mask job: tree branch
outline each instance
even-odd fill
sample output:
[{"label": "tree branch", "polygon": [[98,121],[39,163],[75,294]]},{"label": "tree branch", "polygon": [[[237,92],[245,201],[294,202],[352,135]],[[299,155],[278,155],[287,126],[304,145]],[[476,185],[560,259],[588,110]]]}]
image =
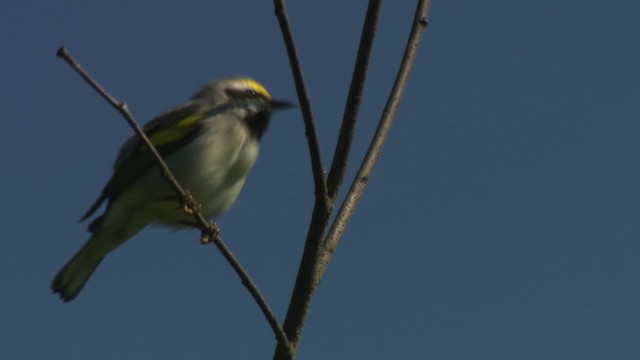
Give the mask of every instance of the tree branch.
[{"label": "tree branch", "polygon": [[430,0],[419,0],[412,27],[401,64],[397,74],[395,82],[379,123],[378,127],[359,170],[328,234],[320,261],[320,273],[324,275],[328,265],[344,234],[346,228],[365,189],[371,174],[381,152],[391,127],[408,81],[409,74],[414,63],[418,48],[428,22],[427,20]]},{"label": "tree branch", "polygon": [[294,359],[302,329],[298,324],[299,319],[305,319],[311,302],[310,294],[317,285],[318,274],[316,265],[321,251],[324,234],[333,205],[328,198],[319,142],[311,105],[292,31],[287,16],[284,0],[274,0],[275,13],[281,28],[294,78],[304,120],[310,155],[315,188],[315,197],[314,208],[296,281],[283,328],[288,337],[290,346],[287,350],[286,343],[279,342],[274,355],[276,359]]},{"label": "tree branch", "polygon": [[303,115],[311,160],[312,170],[314,180],[316,201],[319,201],[324,208],[329,208],[327,196],[327,191],[318,135],[317,134],[310,98],[307,91],[301,64],[292,31],[287,16],[284,0],[274,0],[275,14],[279,22],[285,43],[296,86],[297,93]]},{"label": "tree branch", "polygon": [[117,100],[92,78],[73,57],[63,45],[57,52],[57,56],[63,59],[80,75],[86,80],[89,85],[93,88],[124,117],[146,147],[151,152],[162,175],[176,192],[184,206],[185,213],[192,214],[203,234],[202,243],[213,242],[233,268],[241,279],[242,283],[249,291],[259,306],[274,332],[279,343],[282,343],[285,349],[291,349],[288,340],[275,315],[251,278],[220,237],[218,226],[204,217],[199,210],[200,206],[188,191],[184,190],[178,182],[162,158],[128,109],[126,103]]},{"label": "tree branch", "polygon": [[358,53],[353,72],[352,79],[346,105],[341,128],[337,142],[331,167],[327,180],[328,196],[334,202],[344,178],[350,152],[364,87],[378,22],[378,18],[382,0],[370,0],[361,36]]},{"label": "tree branch", "polygon": [[[312,301],[312,297],[321,279],[321,273],[318,266],[323,247],[323,240],[335,199],[335,195],[343,177],[361,97],[369,57],[375,31],[375,21],[379,12],[380,1],[374,0],[368,12],[364,27],[363,34],[349,97],[345,117],[349,121],[344,121],[337,147],[343,151],[336,155],[338,160],[334,160],[334,164],[341,164],[343,168],[332,169],[334,183],[333,195],[329,195],[322,172],[323,190],[323,195],[319,197],[318,174],[314,170],[314,178],[316,182],[316,199],[307,238],[296,281],[283,327],[290,341],[293,350],[294,358],[300,340],[304,324]],[[305,102],[308,101],[296,48],[288,21],[283,0],[275,0],[275,12],[279,20],[289,55],[290,61],[304,112],[306,107]],[[318,170],[319,151],[313,119],[305,113],[305,121],[311,154],[313,168]],[[287,359],[287,354],[284,347],[279,343],[274,354],[274,359]],[[314,154],[315,148],[318,152],[318,159]]]}]

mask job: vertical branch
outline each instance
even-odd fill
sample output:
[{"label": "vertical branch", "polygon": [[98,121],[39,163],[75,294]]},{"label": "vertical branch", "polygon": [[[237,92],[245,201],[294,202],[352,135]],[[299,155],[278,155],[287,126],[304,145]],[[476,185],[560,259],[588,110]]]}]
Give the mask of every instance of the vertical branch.
[{"label": "vertical branch", "polygon": [[359,111],[369,63],[371,56],[379,15],[382,0],[371,0],[368,7],[359,45],[358,53],[353,72],[352,79],[346,105],[341,128],[336,146],[330,171],[327,180],[328,195],[330,199],[334,200],[343,181],[351,148],[356,123]]},{"label": "vertical branch", "polygon": [[398,71],[394,85],[369,148],[358,172],[329,232],[325,244],[325,248],[320,260],[321,274],[325,273],[328,265],[338,245],[363,193],[386,140],[392,125],[409,78],[409,74],[415,61],[418,48],[428,22],[427,20],[430,0],[419,0],[412,27],[401,64]]},{"label": "vertical branch", "polygon": [[294,359],[302,329],[298,324],[305,319],[311,302],[311,296],[319,278],[317,264],[322,248],[324,233],[328,225],[328,221],[332,206],[329,202],[319,143],[310,101],[306,87],[300,61],[292,31],[287,16],[284,0],[274,0],[275,12],[279,22],[287,50],[296,85],[297,92],[303,114],[310,155],[315,188],[315,199],[313,212],[297,277],[286,318],[283,327],[290,344],[278,340],[275,357],[279,359]]},{"label": "vertical branch", "polygon": [[295,81],[304,120],[315,187],[315,200],[304,249],[293,292],[283,327],[289,341],[290,347],[279,341],[276,350],[274,357],[278,359],[294,359],[302,331],[302,327],[298,325],[300,321],[304,322],[311,303],[311,294],[317,285],[318,273],[317,263],[321,252],[325,229],[327,228],[332,206],[329,202],[319,142],[312,110],[302,71],[302,67],[289,22],[283,0],[274,0],[275,10],[289,56],[289,60]]},{"label": "vertical branch", "polygon": [[287,15],[284,0],[274,0],[275,10],[275,14],[279,22],[287,50],[291,67],[292,69],[298,97],[303,115],[311,160],[312,170],[314,180],[316,200],[321,202],[325,208],[328,208],[327,201],[327,192],[321,155],[319,141],[315,125],[310,98],[308,94],[300,60],[291,28]]}]

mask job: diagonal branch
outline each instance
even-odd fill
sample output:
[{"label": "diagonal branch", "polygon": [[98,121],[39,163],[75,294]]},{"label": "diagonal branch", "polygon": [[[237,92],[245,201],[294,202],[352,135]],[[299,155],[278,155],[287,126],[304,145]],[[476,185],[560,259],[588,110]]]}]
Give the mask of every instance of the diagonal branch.
[{"label": "diagonal branch", "polygon": [[[137,123],[135,119],[129,111],[126,103],[117,100],[92,78],[73,57],[68,51],[66,47],[62,45],[57,52],[57,56],[65,60],[78,74],[82,76],[89,85],[93,88],[111,105],[124,117],[147,148],[152,154],[163,175],[179,196],[184,205],[188,203],[188,194],[177,181],[160,155],[147,137],[142,128]],[[195,217],[199,225],[206,229],[209,225],[206,219],[201,223],[200,220],[204,219],[197,209],[197,207],[193,207]]]},{"label": "diagonal branch", "polygon": [[360,168],[328,234],[320,261],[321,274],[325,273],[328,265],[343,236],[345,230],[365,189],[374,167],[381,152],[392,125],[405,89],[408,82],[408,78],[416,57],[418,48],[428,22],[427,20],[430,0],[419,0],[412,27],[401,64],[392,90],[380,120],[378,127]]},{"label": "diagonal branch", "polygon": [[57,56],[63,59],[80,75],[109,103],[120,112],[139,137],[146,147],[152,154],[163,176],[176,192],[184,205],[185,212],[192,214],[203,234],[202,242],[207,243],[212,241],[217,247],[236,272],[244,285],[258,304],[280,343],[287,349],[291,348],[287,338],[277,319],[276,315],[271,309],[253,281],[237,259],[219,236],[219,229],[216,224],[207,220],[199,210],[200,206],[188,191],[184,190],[173,175],[170,170],[135,119],[128,109],[126,103],[117,100],[92,78],[73,57],[63,45],[57,52]]},{"label": "diagonal branch", "polygon": [[350,152],[365,83],[369,63],[371,56],[378,20],[382,0],[370,0],[361,36],[358,53],[353,72],[352,79],[346,105],[341,128],[336,146],[330,171],[327,180],[328,195],[331,200],[335,199],[342,184],[344,177]]}]

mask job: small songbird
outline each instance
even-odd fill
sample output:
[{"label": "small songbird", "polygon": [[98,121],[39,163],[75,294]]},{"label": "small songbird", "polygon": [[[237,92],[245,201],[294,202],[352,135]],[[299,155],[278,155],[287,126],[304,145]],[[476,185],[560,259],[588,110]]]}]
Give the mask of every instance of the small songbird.
[{"label": "small songbird", "polygon": [[[291,103],[274,100],[264,87],[254,80],[246,77],[231,77],[213,81],[201,88],[190,101],[175,107],[153,119],[143,129],[181,185],[192,194],[201,205],[202,214],[208,219],[227,211],[237,199],[258,156],[261,137],[266,131],[272,110],[290,107]],[[160,225],[174,228],[193,227],[196,221],[184,211],[174,191],[161,176],[160,172],[150,153],[136,135],[132,136],[123,145],[115,162],[113,174],[100,195],[80,221],[89,219],[105,201],[107,210],[89,224],[90,239],[58,273],[52,283],[51,288],[66,302],[73,300],[79,293],[92,274],[107,254],[121,245],[148,225]]]}]

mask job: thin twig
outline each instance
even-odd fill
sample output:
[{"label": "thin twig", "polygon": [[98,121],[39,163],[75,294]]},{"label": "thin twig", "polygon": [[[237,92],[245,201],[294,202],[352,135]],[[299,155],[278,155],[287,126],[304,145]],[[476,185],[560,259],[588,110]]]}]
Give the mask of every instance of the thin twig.
[{"label": "thin twig", "polygon": [[323,207],[328,208],[327,191],[318,135],[317,134],[310,98],[307,91],[301,64],[290,25],[287,16],[284,0],[274,0],[275,14],[279,22],[287,50],[290,63],[292,69],[298,97],[302,111],[311,159],[312,171],[314,180],[316,201],[320,201]]},{"label": "thin twig", "polygon": [[365,189],[371,174],[383,147],[394,119],[408,81],[409,75],[415,60],[418,48],[428,22],[428,12],[431,0],[419,0],[412,27],[401,64],[392,90],[369,148],[358,172],[335,219],[325,242],[325,249],[321,256],[320,262],[321,274],[325,273],[328,265],[343,236],[345,230]]},{"label": "thin twig", "polygon": [[[87,73],[84,69],[73,57],[68,51],[66,47],[62,45],[57,52],[57,56],[65,60],[78,74],[82,76],[89,85],[93,88],[124,117],[147,148],[152,154],[163,175],[179,196],[183,204],[194,202],[189,199],[186,192],[178,182],[164,162],[162,158],[145,134],[143,129],[138,124],[128,109],[126,103],[117,100],[111,95]],[[206,219],[204,219],[198,210],[198,206],[193,203],[192,210],[199,225],[203,228],[208,227],[209,223]]]},{"label": "thin twig", "polygon": [[360,40],[357,58],[355,64],[341,128],[336,146],[332,163],[327,179],[328,195],[330,199],[335,200],[344,178],[350,152],[364,87],[375,36],[381,4],[382,0],[370,0]]},{"label": "thin twig", "polygon": [[242,283],[249,291],[259,306],[274,332],[279,343],[282,343],[285,348],[290,348],[287,337],[279,323],[275,314],[271,309],[253,281],[237,259],[219,236],[219,229],[216,224],[207,220],[199,210],[200,206],[190,194],[182,188],[162,158],[128,109],[126,103],[117,100],[92,78],[73,57],[63,45],[57,52],[57,56],[63,59],[80,75],[108,102],[121,113],[153,156],[161,171],[162,175],[174,189],[185,206],[185,212],[192,214],[207,241],[212,241],[217,247],[236,272],[241,279]]}]

